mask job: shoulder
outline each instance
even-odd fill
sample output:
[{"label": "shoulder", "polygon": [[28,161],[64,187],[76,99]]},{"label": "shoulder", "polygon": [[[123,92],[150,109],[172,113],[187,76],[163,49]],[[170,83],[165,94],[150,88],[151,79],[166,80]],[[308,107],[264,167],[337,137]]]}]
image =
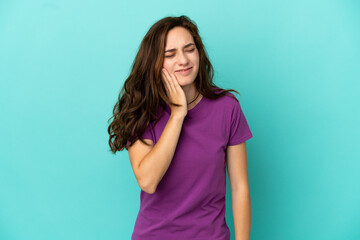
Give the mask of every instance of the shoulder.
[{"label": "shoulder", "polygon": [[240,102],[234,93],[228,92],[227,93],[227,94],[220,98],[219,101],[220,101],[218,106],[217,107],[221,112],[224,118],[231,122],[238,118],[242,114],[242,110],[240,104]]},{"label": "shoulder", "polygon": [[227,92],[227,95],[224,96],[225,99],[231,103],[235,103],[238,102],[237,98],[235,94],[230,92]]},{"label": "shoulder", "polygon": [[228,111],[229,110],[231,111],[239,102],[235,95],[236,94],[230,93],[232,92],[227,92],[226,95],[223,96],[218,99],[216,99],[217,104],[222,108]]},{"label": "shoulder", "polygon": [[206,116],[210,116],[213,118],[220,119],[224,120],[231,119],[233,115],[237,112],[240,106],[236,97],[235,94],[231,93],[232,92],[227,92],[226,95],[220,97],[216,99],[210,99],[208,100],[206,105],[208,106],[202,109],[206,109],[206,114],[204,110],[205,117]]}]

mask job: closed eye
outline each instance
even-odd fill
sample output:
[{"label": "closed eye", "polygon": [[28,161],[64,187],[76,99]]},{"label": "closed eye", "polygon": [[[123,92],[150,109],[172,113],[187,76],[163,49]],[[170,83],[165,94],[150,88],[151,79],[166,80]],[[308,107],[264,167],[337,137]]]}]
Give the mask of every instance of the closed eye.
[{"label": "closed eye", "polygon": [[[194,52],[195,48],[192,49],[187,51],[188,52]],[[173,57],[175,55],[171,55],[169,56],[164,56],[167,58]]]}]

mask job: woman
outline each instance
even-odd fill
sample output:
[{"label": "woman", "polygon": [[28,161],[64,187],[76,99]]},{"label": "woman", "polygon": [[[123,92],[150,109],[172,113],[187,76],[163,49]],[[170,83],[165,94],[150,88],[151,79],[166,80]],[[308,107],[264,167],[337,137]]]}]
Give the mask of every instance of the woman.
[{"label": "woman", "polygon": [[213,83],[213,68],[208,58],[196,25],[186,16],[162,18],[152,26],[143,39],[129,75],[124,84],[113,112],[113,120],[108,129],[110,136],[109,144],[113,153],[127,148],[132,168],[141,191],[141,204],[132,235],[132,240],[171,240],[182,239],[230,240],[230,233],[225,219],[226,163],[231,187],[235,233],[235,239],[249,239],[251,215],[247,170],[246,141],[253,136],[237,99],[230,91],[238,92],[234,90],[225,90],[218,87]]}]

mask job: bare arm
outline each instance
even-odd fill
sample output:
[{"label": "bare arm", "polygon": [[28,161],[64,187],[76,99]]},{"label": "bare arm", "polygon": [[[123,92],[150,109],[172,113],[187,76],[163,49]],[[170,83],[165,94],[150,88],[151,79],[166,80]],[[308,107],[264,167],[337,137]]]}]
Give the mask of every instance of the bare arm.
[{"label": "bare arm", "polygon": [[184,120],[184,116],[175,115],[171,115],[158,141],[151,150],[144,158],[140,163],[138,167],[138,171],[140,176],[141,176],[143,189],[146,189],[148,193],[154,193],[156,189],[158,184],[166,172],[173,158],[176,148]]},{"label": "bare arm", "polygon": [[241,143],[233,146],[228,146],[226,151],[227,159],[227,165],[229,178],[231,187],[232,201],[233,215],[235,234],[235,240],[250,240],[251,224],[251,203],[249,187],[248,178],[247,158],[246,147],[246,142]]},{"label": "bare arm", "polygon": [[162,79],[169,99],[173,102],[180,105],[180,107],[170,106],[171,110],[171,115],[158,141],[153,148],[144,158],[139,165],[139,171],[141,176],[143,176],[143,187],[150,193],[154,193],[158,185],[168,168],[174,155],[182,127],[184,119],[187,114],[187,102],[185,94],[176,77],[173,73],[167,71],[164,67],[162,70]]}]

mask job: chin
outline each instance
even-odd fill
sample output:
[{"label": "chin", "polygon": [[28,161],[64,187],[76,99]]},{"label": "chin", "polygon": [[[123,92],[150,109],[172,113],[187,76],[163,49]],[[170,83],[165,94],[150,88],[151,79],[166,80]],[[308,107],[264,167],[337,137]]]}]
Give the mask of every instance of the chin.
[{"label": "chin", "polygon": [[180,79],[179,84],[181,87],[189,86],[195,82],[193,81],[181,81]]}]

